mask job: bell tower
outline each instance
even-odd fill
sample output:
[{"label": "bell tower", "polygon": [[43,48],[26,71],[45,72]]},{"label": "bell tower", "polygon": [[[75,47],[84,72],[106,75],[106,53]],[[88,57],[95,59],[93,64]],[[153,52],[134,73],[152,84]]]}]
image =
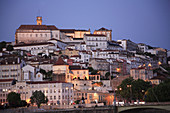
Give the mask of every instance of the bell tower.
[{"label": "bell tower", "polygon": [[42,17],[41,16],[37,16],[37,25],[42,25]]}]

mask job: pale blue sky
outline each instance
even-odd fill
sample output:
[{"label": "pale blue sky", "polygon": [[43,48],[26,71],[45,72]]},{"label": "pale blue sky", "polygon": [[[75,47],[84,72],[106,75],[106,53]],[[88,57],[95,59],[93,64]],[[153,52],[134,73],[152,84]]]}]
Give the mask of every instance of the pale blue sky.
[{"label": "pale blue sky", "polygon": [[55,25],[58,29],[62,28],[89,29],[89,28],[93,31],[102,27],[105,27],[113,30],[113,35],[112,39],[114,40],[125,39],[129,39],[137,43],[144,43],[148,44],[152,46],[161,47],[170,50],[170,0],[0,0],[0,41],[14,41],[15,37],[15,32],[18,27],[22,24],[36,24],[36,18],[40,9],[40,14],[43,18],[43,24],[48,24]]}]

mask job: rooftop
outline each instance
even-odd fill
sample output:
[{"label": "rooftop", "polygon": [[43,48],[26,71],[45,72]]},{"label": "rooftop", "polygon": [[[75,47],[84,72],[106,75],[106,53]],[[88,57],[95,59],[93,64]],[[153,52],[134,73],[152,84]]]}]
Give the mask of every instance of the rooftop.
[{"label": "rooftop", "polygon": [[57,28],[53,25],[22,25],[16,30],[58,30],[58,28]]},{"label": "rooftop", "polygon": [[66,62],[65,63],[61,57],[59,57],[58,60],[54,65],[68,65]]}]

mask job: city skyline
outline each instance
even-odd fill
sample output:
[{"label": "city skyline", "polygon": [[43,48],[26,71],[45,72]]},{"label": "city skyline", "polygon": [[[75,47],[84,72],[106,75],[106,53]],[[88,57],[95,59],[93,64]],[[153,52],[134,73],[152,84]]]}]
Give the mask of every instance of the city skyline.
[{"label": "city skyline", "polygon": [[96,29],[100,29],[98,28],[104,27],[108,29],[112,29],[112,40],[126,39],[130,39],[136,43],[144,43],[151,46],[156,47],[161,47],[170,50],[169,41],[170,31],[169,33],[170,25],[170,15],[169,13],[170,9],[169,4],[170,6],[170,1],[166,0],[163,1],[159,0],[153,1],[155,0],[147,1],[148,0],[138,1],[131,0],[127,1],[115,1],[117,0],[111,1],[112,0],[106,1],[75,1],[39,1],[41,0],[33,1],[34,0],[26,1],[19,1],[21,0],[13,1],[8,0],[0,2],[1,9],[0,11],[1,17],[0,21],[1,25],[0,41],[15,41],[15,32],[17,28],[21,25],[32,24],[36,25],[36,16],[41,15],[43,18],[43,24],[50,25],[54,25],[60,29],[68,29],[66,28],[75,29],[91,29],[92,33]]}]

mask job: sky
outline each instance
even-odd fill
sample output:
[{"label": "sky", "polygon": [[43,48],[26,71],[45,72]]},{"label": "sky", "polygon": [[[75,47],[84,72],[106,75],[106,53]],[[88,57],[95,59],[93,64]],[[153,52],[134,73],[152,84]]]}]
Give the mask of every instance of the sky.
[{"label": "sky", "polygon": [[36,16],[42,16],[43,21],[42,24],[49,25],[54,25],[60,29],[89,29],[90,27],[92,34],[95,29],[100,29],[98,28],[104,27],[108,29],[112,29],[112,40],[129,39],[136,43],[144,43],[151,46],[156,47],[161,47],[170,50],[170,0],[0,0],[0,41],[15,41],[15,32],[17,28],[21,25],[36,24]]}]

